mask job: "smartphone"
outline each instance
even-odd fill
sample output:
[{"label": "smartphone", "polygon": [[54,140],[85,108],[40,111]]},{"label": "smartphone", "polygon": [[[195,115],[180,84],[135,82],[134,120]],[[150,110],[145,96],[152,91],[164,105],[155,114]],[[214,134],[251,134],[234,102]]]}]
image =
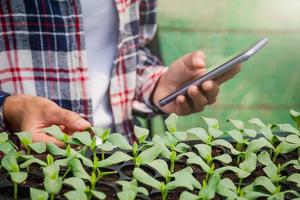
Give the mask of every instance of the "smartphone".
[{"label": "smartphone", "polygon": [[193,80],[185,84],[171,93],[171,94],[165,97],[158,102],[161,107],[166,105],[176,99],[179,95],[186,95],[189,87],[194,85],[201,86],[205,81],[212,80],[220,76],[238,64],[246,61],[256,54],[259,51],[265,46],[268,44],[268,39],[269,38],[265,37],[259,40],[259,41],[249,48],[243,51],[236,53],[228,58],[223,64],[217,65],[210,68],[209,67],[209,71],[206,74],[196,78]]}]

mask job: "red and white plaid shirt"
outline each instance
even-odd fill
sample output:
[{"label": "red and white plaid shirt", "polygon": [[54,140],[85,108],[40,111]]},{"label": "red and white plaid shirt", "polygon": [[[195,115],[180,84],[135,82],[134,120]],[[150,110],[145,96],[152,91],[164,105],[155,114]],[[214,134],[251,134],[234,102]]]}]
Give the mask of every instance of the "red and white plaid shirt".
[{"label": "red and white plaid shirt", "polygon": [[[62,107],[80,114],[85,118],[92,122],[92,106],[90,96],[87,89],[88,75],[88,69],[85,48],[83,27],[80,0],[3,0],[0,5],[0,91],[16,94],[27,94],[45,97],[55,102]],[[151,109],[150,95],[158,79],[166,69],[162,67],[160,61],[144,47],[154,37],[156,30],[156,0],[115,0],[119,18],[119,41],[110,83],[109,93],[116,131],[126,134],[129,140],[135,140],[132,134],[133,122],[133,110],[143,106]],[[2,113],[0,106],[0,131],[5,129]],[[101,3],[98,8],[101,9]]]}]

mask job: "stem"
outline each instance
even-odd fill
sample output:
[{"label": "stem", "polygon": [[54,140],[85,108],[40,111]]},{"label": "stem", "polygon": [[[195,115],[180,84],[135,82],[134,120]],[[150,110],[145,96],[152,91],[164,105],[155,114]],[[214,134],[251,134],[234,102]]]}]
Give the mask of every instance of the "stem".
[{"label": "stem", "polygon": [[165,192],[162,192],[162,200],[167,200],[167,195],[168,195],[167,191],[163,191]]},{"label": "stem", "polygon": [[238,187],[237,191],[239,196],[241,195],[241,187],[243,180],[241,177],[239,180]]},{"label": "stem", "polygon": [[50,200],[54,200],[54,193],[51,193],[50,196]]},{"label": "stem", "polygon": [[101,159],[104,160],[105,159],[104,154],[104,150],[102,150]]},{"label": "stem", "polygon": [[275,153],[275,154],[272,160],[272,161],[274,164],[276,160],[278,155],[280,154],[276,152]]},{"label": "stem", "polygon": [[241,158],[238,154],[237,161],[237,166],[240,164],[240,160]]},{"label": "stem", "polygon": [[175,161],[173,160],[171,160],[171,161],[170,171],[173,175],[175,166]]},{"label": "stem", "polygon": [[67,169],[65,172],[62,177],[62,179],[65,179],[65,176],[69,173],[70,169],[69,165]]},{"label": "stem", "polygon": [[18,184],[15,182],[13,183],[14,187],[14,200],[17,200],[18,198]]}]

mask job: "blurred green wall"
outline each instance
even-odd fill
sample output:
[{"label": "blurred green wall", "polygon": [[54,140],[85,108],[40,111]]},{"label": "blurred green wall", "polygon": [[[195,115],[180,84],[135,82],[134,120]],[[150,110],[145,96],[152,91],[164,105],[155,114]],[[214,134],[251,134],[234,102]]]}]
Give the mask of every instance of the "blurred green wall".
[{"label": "blurred green wall", "polygon": [[[224,122],[227,118],[247,120],[253,117],[258,117],[269,123],[278,123],[291,122],[289,118],[289,108],[300,110],[300,0],[294,0],[188,0],[159,0],[158,14],[159,30],[159,37],[163,58],[166,65],[185,54],[200,49],[207,53],[207,66],[218,63],[231,54],[250,45],[263,36],[268,36],[270,41],[269,45],[255,57],[244,65],[242,71],[237,77],[223,85],[217,103],[209,107],[203,112],[180,118],[180,130],[201,125],[200,115],[202,115],[221,119],[222,125],[225,129],[229,126]],[[152,124],[152,131],[157,134],[163,130],[161,118],[155,117]]]}]

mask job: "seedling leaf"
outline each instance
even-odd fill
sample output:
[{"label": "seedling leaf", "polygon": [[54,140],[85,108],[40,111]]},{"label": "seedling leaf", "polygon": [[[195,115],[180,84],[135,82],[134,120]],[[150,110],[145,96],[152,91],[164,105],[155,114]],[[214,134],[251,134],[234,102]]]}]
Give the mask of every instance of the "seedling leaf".
[{"label": "seedling leaf", "polygon": [[141,169],[139,168],[135,168],[133,172],[133,177],[138,180],[138,181],[142,183],[150,186],[156,189],[160,190],[161,184],[161,183],[149,175]]},{"label": "seedling leaf", "polygon": [[155,169],[158,172],[164,177],[167,177],[169,175],[169,171],[167,163],[164,160],[158,159],[156,160],[155,160],[149,163],[148,165]]},{"label": "seedling leaf", "polygon": [[137,139],[138,137],[139,143],[141,143],[145,142],[145,141],[149,134],[149,130],[145,128],[137,127],[139,126],[134,126],[134,133],[136,137]]},{"label": "seedling leaf", "polygon": [[221,174],[225,172],[226,171],[231,171],[235,173],[236,173],[239,178],[245,178],[249,176],[250,174],[250,173],[246,171],[233,166],[224,166],[226,167],[219,168],[215,170],[215,173],[217,173]]},{"label": "seedling leaf", "polygon": [[60,141],[64,141],[64,135],[65,135],[58,126],[54,125],[51,126],[46,128],[41,129],[43,130],[42,131],[53,136]]},{"label": "seedling leaf", "polygon": [[45,152],[46,150],[46,146],[44,142],[37,142],[35,143],[29,144],[28,146],[37,153],[40,154]]},{"label": "seedling leaf", "polygon": [[220,180],[221,179],[219,174],[213,174],[210,178],[208,182],[207,186],[200,191],[199,196],[204,199],[213,199],[215,196],[218,184],[219,184]]},{"label": "seedling leaf", "polygon": [[212,151],[211,146],[210,146],[206,144],[198,144],[194,146],[197,150],[201,157],[206,160],[207,158],[211,156]]},{"label": "seedling leaf", "polygon": [[298,130],[289,124],[278,124],[274,125],[274,127],[278,127],[280,131],[291,133],[293,133],[299,135],[300,135],[299,130]]},{"label": "seedling leaf", "polygon": [[93,190],[90,192],[94,195],[93,196],[100,200],[107,198],[106,197],[105,193],[98,191]]},{"label": "seedling leaf", "polygon": [[228,164],[232,162],[232,159],[229,154],[223,154],[218,156],[217,156],[213,158],[213,160],[217,160],[222,162],[223,163]]},{"label": "seedling leaf", "polygon": [[99,166],[101,167],[105,167],[110,166],[123,162],[128,161],[132,159],[132,157],[122,152],[118,151],[116,152],[106,159],[101,161],[99,161]]},{"label": "seedling leaf", "polygon": [[27,132],[17,132],[19,133],[15,133],[18,137],[22,144],[26,146],[32,143],[32,134]]},{"label": "seedling leaf", "polygon": [[248,121],[251,125],[252,124],[256,125],[261,128],[268,127],[258,118],[253,118]]},{"label": "seedling leaf", "polygon": [[224,133],[224,132],[218,129],[211,127],[210,126],[208,130],[209,134],[210,135],[214,137],[214,138],[218,138],[222,136]]},{"label": "seedling leaf", "polygon": [[230,122],[236,129],[240,130],[244,129],[244,123],[242,121],[238,120],[236,120],[228,119],[227,122]]},{"label": "seedling leaf", "polygon": [[46,191],[34,188],[30,188],[30,196],[31,200],[47,200],[48,198],[48,193]]},{"label": "seedling leaf", "polygon": [[60,177],[56,177],[54,178],[50,176],[45,176],[44,182],[44,186],[47,192],[51,194],[58,194],[61,189],[62,185],[62,178]]},{"label": "seedling leaf", "polygon": [[185,191],[183,192],[182,192],[180,196],[180,200],[188,200],[186,199],[191,200],[198,200],[198,196],[189,192]]},{"label": "seedling leaf", "polygon": [[243,136],[241,132],[237,130],[233,129],[235,130],[231,130],[227,132],[226,132],[229,136],[237,142],[240,143],[244,143]]},{"label": "seedling leaf", "polygon": [[237,189],[234,183],[228,178],[223,178],[225,179],[221,179],[217,187],[217,193],[220,195],[228,198],[237,199],[238,197],[237,193]]},{"label": "seedling leaf", "polygon": [[82,179],[89,180],[90,180],[91,177],[89,175],[85,170],[82,165],[80,161],[81,160],[76,159],[72,159],[69,164],[69,165],[71,168],[71,170],[74,176]]},{"label": "seedling leaf", "polygon": [[193,156],[193,157],[188,158],[187,163],[190,164],[195,164],[199,166],[207,173],[209,172],[210,168],[203,160],[201,157],[197,156]]},{"label": "seedling leaf", "polygon": [[132,150],[132,147],[128,142],[127,140],[123,135],[116,133],[109,135],[108,142],[109,142],[113,145],[118,147],[123,150]]},{"label": "seedling leaf", "polygon": [[112,151],[114,147],[113,146],[110,142],[106,142],[102,144],[99,144],[97,147],[102,150],[105,151]]},{"label": "seedling leaf", "polygon": [[176,151],[180,153],[184,153],[188,151],[190,148],[190,146],[184,143],[180,143],[176,145],[174,149]]},{"label": "seedling leaf", "polygon": [[261,149],[261,148],[266,147],[267,147],[274,150],[274,148],[272,144],[263,137],[260,137],[262,138],[252,140],[248,145],[246,151],[248,153],[252,152],[255,153]]},{"label": "seedling leaf", "polygon": [[64,195],[67,199],[68,200],[88,200],[87,195],[84,193],[86,192],[75,190],[71,191],[69,191],[64,194]]},{"label": "seedling leaf", "polygon": [[246,171],[250,173],[254,171],[256,169],[257,157],[255,153],[247,153],[246,155],[246,159],[241,163],[239,164],[239,168]]},{"label": "seedling leaf", "polygon": [[17,157],[16,152],[14,149],[11,149],[3,158],[1,162],[2,166],[6,170],[9,172],[18,172],[20,171],[19,168],[17,161]]},{"label": "seedling leaf", "polygon": [[295,182],[296,183],[298,188],[300,187],[300,174],[299,173],[295,173],[291,175],[290,175],[287,180],[287,181],[291,182]]},{"label": "seedling leaf", "polygon": [[184,173],[181,173],[176,176],[174,181],[170,182],[166,185],[168,191],[169,190],[173,190],[177,188],[182,187],[186,188],[192,191],[195,188],[200,189],[201,188],[201,184],[194,178],[192,174],[186,172],[182,172]]},{"label": "seedling leaf", "polygon": [[41,166],[48,166],[46,165],[48,164],[43,161],[39,159],[35,158],[32,158],[24,162],[20,165],[20,168],[26,168],[32,164],[35,163],[39,164]]},{"label": "seedling leaf", "polygon": [[77,177],[72,177],[65,179],[63,182],[63,183],[71,186],[76,190],[84,192],[86,189],[86,185],[83,180]]},{"label": "seedling leaf", "polygon": [[293,110],[290,110],[290,115],[294,122],[295,121],[297,125],[297,127],[300,131],[300,113]]},{"label": "seedling leaf", "polygon": [[206,143],[208,142],[209,137],[205,129],[201,128],[194,128],[190,129],[186,132],[195,136],[203,142]]},{"label": "seedling leaf", "polygon": [[89,132],[85,131],[83,132],[77,132],[73,134],[72,139],[76,141],[81,143],[82,144],[86,146],[91,146],[92,140]]},{"label": "seedling leaf", "polygon": [[141,159],[141,164],[147,164],[151,162],[157,158],[160,153],[162,149],[160,145],[158,144],[154,144],[152,147],[145,150],[139,155]]},{"label": "seedling leaf", "polygon": [[5,143],[7,140],[8,142],[8,134],[5,132],[1,132],[0,135],[0,144]]},{"label": "seedling leaf", "polygon": [[167,119],[165,121],[166,126],[168,131],[171,133],[175,133],[177,130],[178,116],[176,114],[172,113],[171,113]]},{"label": "seedling leaf", "polygon": [[264,151],[262,152],[258,155],[258,161],[262,164],[266,166],[267,165],[269,165],[273,163],[268,152]]},{"label": "seedling leaf", "polygon": [[202,117],[202,118],[209,128],[211,128],[218,129],[219,127],[218,120],[216,119],[204,117]]},{"label": "seedling leaf", "polygon": [[66,150],[60,148],[53,143],[52,142],[48,142],[50,143],[47,143],[47,148],[49,152],[53,155],[60,156],[65,156],[66,154]]},{"label": "seedling leaf", "polygon": [[19,184],[24,182],[26,179],[28,175],[28,173],[26,172],[11,172],[9,173],[12,180],[14,182]]},{"label": "seedling leaf", "polygon": [[261,176],[257,178],[256,179],[254,183],[255,186],[259,186],[258,185],[263,187],[267,190],[272,194],[276,192],[276,187],[269,178],[268,178],[264,176]]}]

